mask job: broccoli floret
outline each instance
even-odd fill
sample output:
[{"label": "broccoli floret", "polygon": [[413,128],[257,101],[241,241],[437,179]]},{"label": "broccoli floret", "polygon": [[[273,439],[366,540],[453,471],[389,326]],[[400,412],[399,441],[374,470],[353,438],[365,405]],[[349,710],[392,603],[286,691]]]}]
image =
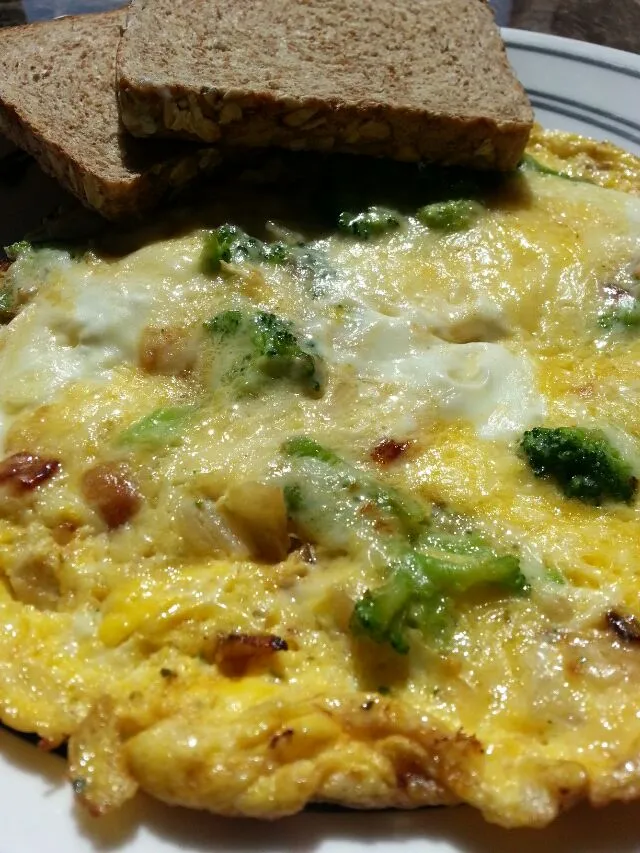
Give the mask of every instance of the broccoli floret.
[{"label": "broccoli floret", "polygon": [[426,640],[438,642],[447,638],[455,623],[455,598],[475,587],[491,586],[510,595],[528,594],[529,588],[520,570],[518,559],[512,555],[499,556],[476,536],[465,542],[465,537],[446,536],[442,539],[437,536],[431,536],[427,551],[423,551],[419,545],[389,565],[387,581],[376,590],[369,590],[356,602],[351,621],[351,630],[357,634],[363,634],[378,643],[388,643],[398,653],[405,654],[409,651],[411,630],[417,630]]},{"label": "broccoli floret", "polygon": [[238,310],[228,310],[217,315],[205,323],[205,328],[211,335],[225,338],[236,333],[244,319],[243,313]]},{"label": "broccoli floret", "polygon": [[637,487],[637,480],[628,464],[600,430],[575,427],[535,428],[524,433],[520,445],[535,475],[542,478],[549,477],[556,481],[566,496],[578,498],[584,502],[598,504],[605,499],[630,502],[635,494]]},{"label": "broccoli floret", "polygon": [[[421,503],[391,486],[380,483],[377,479],[350,465],[333,452],[306,436],[299,436],[289,440],[282,445],[281,452],[292,459],[312,459],[322,463],[322,467],[330,470],[305,470],[304,475],[288,484],[296,487],[294,492],[295,502],[288,498],[288,508],[291,515],[302,523],[306,530],[320,538],[326,525],[327,515],[340,516],[355,530],[359,522],[364,530],[380,527],[395,531],[404,537],[414,537],[424,530],[427,520],[427,513]],[[325,510],[318,515],[314,508],[319,497],[324,503]],[[333,507],[330,513],[326,512],[330,503]]]},{"label": "broccoli floret", "polygon": [[416,214],[419,221],[430,228],[447,232],[453,232],[466,230],[472,227],[484,210],[483,206],[478,202],[464,199],[457,199],[427,205],[419,209]]},{"label": "broccoli floret", "polygon": [[269,379],[288,379],[312,396],[320,396],[324,389],[324,368],[322,360],[316,352],[313,342],[301,343],[294,333],[292,324],[264,311],[249,315],[239,311],[225,311],[204,324],[210,337],[219,348],[214,361],[215,376],[224,384],[232,384],[239,395],[255,395]]},{"label": "broccoli floret", "polygon": [[20,255],[32,251],[33,248],[31,243],[25,240],[23,240],[4,247],[4,251],[7,258],[11,261],[17,260]]},{"label": "broccoli floret", "polygon": [[247,234],[236,226],[225,224],[206,235],[200,261],[201,269],[207,274],[213,274],[219,271],[221,261],[239,264],[245,261],[256,263],[264,262],[276,265],[292,262],[294,258],[294,249],[282,242],[266,243]]},{"label": "broccoli floret", "polygon": [[338,218],[338,224],[339,230],[346,234],[357,237],[362,240],[366,240],[392,230],[399,228],[400,224],[400,216],[387,208],[376,206],[371,206],[362,212],[357,214],[346,212],[341,213]]},{"label": "broccoli floret", "polygon": [[450,613],[445,601],[435,595],[428,585],[422,586],[419,575],[414,577],[409,566],[398,566],[389,580],[374,592],[367,590],[356,603],[351,617],[350,628],[354,635],[365,635],[379,644],[389,644],[398,654],[407,654],[409,650],[409,629],[422,627],[431,639],[448,634]]},{"label": "broccoli floret", "polygon": [[273,243],[262,243],[261,259],[265,261],[276,265],[290,263],[294,260],[294,248],[282,242],[278,241]]},{"label": "broccoli floret", "polygon": [[306,244],[290,245],[281,241],[270,243],[264,242],[247,234],[238,227],[231,225],[223,225],[206,235],[200,259],[200,268],[207,275],[214,275],[220,271],[222,261],[239,265],[247,261],[254,264],[263,263],[275,266],[287,266],[298,272],[303,279],[312,278],[317,281],[330,278],[335,275],[335,271],[328,262],[326,254],[317,248]]},{"label": "broccoli floret", "polygon": [[194,411],[194,407],[190,406],[160,408],[137,421],[119,435],[117,443],[121,445],[168,446],[173,446],[180,443],[180,436],[184,429],[187,421]]},{"label": "broccoli floret", "polygon": [[216,273],[220,270],[221,261],[231,262],[231,239],[223,234],[223,227],[208,233],[205,237],[200,259],[200,265],[202,272],[208,275],[212,275]]},{"label": "broccoli floret", "polygon": [[266,375],[274,378],[286,376],[292,379],[299,381],[314,393],[320,393],[321,383],[319,358],[315,353],[303,348],[291,330],[293,325],[270,313],[258,312],[253,319],[252,339],[257,351],[259,369]]}]

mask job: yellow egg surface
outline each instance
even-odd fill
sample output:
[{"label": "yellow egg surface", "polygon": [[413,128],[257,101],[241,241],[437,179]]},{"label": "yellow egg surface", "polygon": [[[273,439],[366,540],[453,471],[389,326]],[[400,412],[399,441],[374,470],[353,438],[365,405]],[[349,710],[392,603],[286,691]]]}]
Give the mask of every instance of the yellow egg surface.
[{"label": "yellow egg surface", "polygon": [[[84,248],[11,246],[13,262],[0,279],[0,365],[0,717],[5,725],[39,735],[50,748],[67,742],[73,791],[97,815],[115,809],[141,789],[163,800],[227,815],[273,818],[295,812],[314,800],[368,809],[468,802],[504,826],[542,826],[580,798],[596,803],[636,798],[640,789],[640,375],[640,163],[612,146],[536,129],[519,172],[501,179],[373,164],[363,180],[351,162],[294,190],[247,182],[232,185],[207,207],[136,234],[109,235]],[[595,442],[610,468],[581,450],[570,464],[565,447],[541,470],[526,443],[557,430]]]}]

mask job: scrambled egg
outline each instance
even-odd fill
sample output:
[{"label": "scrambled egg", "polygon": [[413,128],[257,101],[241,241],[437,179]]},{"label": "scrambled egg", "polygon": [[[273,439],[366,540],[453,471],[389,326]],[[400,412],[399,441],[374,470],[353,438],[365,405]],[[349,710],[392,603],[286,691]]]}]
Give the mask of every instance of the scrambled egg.
[{"label": "scrambled egg", "polygon": [[[552,479],[535,477],[519,449],[523,432],[538,425],[599,427],[640,474],[640,331],[601,322],[610,306],[640,274],[640,166],[630,154],[575,138],[536,131],[532,139],[533,167],[477,195],[472,219],[459,229],[434,227],[400,204],[393,228],[369,239],[291,222],[263,188],[235,205],[269,223],[261,239],[293,248],[295,262],[225,254],[224,234],[212,240],[213,227],[228,219],[224,201],[192,224],[121,255],[99,246],[78,255],[59,248],[23,249],[3,278],[20,306],[16,317],[0,330],[0,577],[0,716],[5,725],[39,735],[48,748],[68,742],[70,776],[77,796],[98,815],[119,806],[140,788],[166,801],[226,814],[274,818],[319,800],[366,808],[468,802],[501,825],[542,825],[581,797],[597,803],[638,797],[640,785],[640,648],[633,615],[639,616],[640,510],[637,502],[586,503],[565,496]],[[472,528],[498,551],[516,556],[528,594],[478,589],[454,602],[455,620],[446,636],[432,638],[409,626],[406,651],[354,629],[354,605],[385,581],[384,567],[372,556],[386,534],[375,521],[363,548],[354,520],[329,511],[342,480],[319,474],[321,460],[303,462],[301,483],[316,502],[306,524],[294,524],[296,500],[282,443],[308,436],[342,460],[351,487],[362,479],[369,494],[406,496],[432,518]],[[295,335],[295,370],[280,362],[253,362],[223,336],[253,312],[286,319],[277,333]],[[372,501],[388,508],[405,497]]]}]

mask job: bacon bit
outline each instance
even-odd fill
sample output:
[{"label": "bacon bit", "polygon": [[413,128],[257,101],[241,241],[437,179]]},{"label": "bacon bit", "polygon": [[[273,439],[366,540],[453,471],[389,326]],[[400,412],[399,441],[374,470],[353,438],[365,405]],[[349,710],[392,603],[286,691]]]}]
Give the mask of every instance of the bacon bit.
[{"label": "bacon bit", "polygon": [[387,465],[393,462],[403,454],[409,446],[409,441],[399,442],[391,438],[385,438],[374,447],[370,454],[371,458],[378,464],[383,465]]},{"label": "bacon bit", "polygon": [[53,459],[49,459],[25,452],[18,452],[0,462],[0,483],[8,483],[16,491],[26,491],[31,490],[54,475],[60,467],[60,461]]},{"label": "bacon bit", "polygon": [[162,328],[156,327],[146,327],[142,333],[139,346],[139,366],[148,373],[159,375],[177,375],[185,373],[192,369],[196,356],[196,350],[186,329],[175,327]]},{"label": "bacon bit", "polygon": [[273,634],[254,634],[233,633],[219,638],[215,649],[214,660],[221,670],[230,676],[240,675],[252,661],[264,661],[277,652],[289,650],[289,645],[285,640]]},{"label": "bacon bit", "polygon": [[62,742],[60,739],[56,740],[51,739],[47,738],[39,738],[37,745],[38,749],[48,752],[52,751],[58,748]]},{"label": "bacon bit", "polygon": [[12,261],[5,257],[1,257],[3,258],[0,258],[0,273],[5,272],[8,270],[11,265]]},{"label": "bacon bit", "polygon": [[86,500],[102,518],[109,528],[115,528],[125,523],[139,510],[141,503],[141,497],[125,466],[112,463],[103,463],[92,468],[85,472],[82,479],[82,491]]},{"label": "bacon bit", "polygon": [[273,634],[252,634],[234,633],[220,638],[216,651],[216,660],[223,658],[227,660],[260,656],[280,651],[287,651],[289,647],[285,640]]},{"label": "bacon bit", "polygon": [[618,637],[625,642],[634,643],[640,642],[640,621],[634,615],[624,615],[615,610],[611,610],[606,613],[606,621],[609,628],[611,628]]}]

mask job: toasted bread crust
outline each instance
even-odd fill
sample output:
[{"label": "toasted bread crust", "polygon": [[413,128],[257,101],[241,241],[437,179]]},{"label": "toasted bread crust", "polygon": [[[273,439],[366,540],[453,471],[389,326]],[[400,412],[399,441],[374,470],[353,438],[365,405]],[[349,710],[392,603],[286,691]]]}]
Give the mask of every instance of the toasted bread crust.
[{"label": "toasted bread crust", "polygon": [[[150,87],[120,90],[121,112],[130,132],[138,136],[150,135],[149,128],[158,136],[221,142],[226,146],[267,147],[273,146],[296,150],[349,153],[391,158],[402,161],[430,161],[448,165],[461,164],[477,168],[513,169],[519,162],[530,132],[530,125],[516,122],[497,123],[481,117],[469,120],[420,113],[416,110],[395,110],[389,113],[378,106],[344,104],[331,107],[310,99],[293,101],[285,107],[276,99],[260,96],[193,93],[173,85],[169,99]],[[242,116],[241,120],[229,125],[221,124],[220,117],[226,111]],[[193,108],[183,108],[178,104],[186,100]],[[309,117],[299,125],[302,116]]]},{"label": "toasted bread crust", "polygon": [[[473,80],[472,56],[464,67],[454,58],[452,72],[441,71],[433,86],[449,86],[451,97],[429,90],[429,80],[409,80],[413,61],[422,50],[434,49],[445,64],[453,51],[442,34],[429,36],[430,28],[425,26],[421,46],[408,45],[409,34],[395,46],[384,43],[384,29],[375,7],[361,9],[351,57],[324,56],[322,50],[294,45],[294,37],[311,43],[328,10],[334,13],[334,0],[318,0],[313,4],[296,4],[289,0],[278,4],[277,41],[286,43],[285,59],[274,59],[265,40],[263,67],[257,68],[256,55],[244,58],[249,39],[261,40],[260,32],[247,35],[242,28],[251,26],[252,16],[268,15],[269,0],[247,6],[247,0],[239,0],[231,13],[222,0],[212,0],[198,15],[195,0],[180,5],[180,20],[198,18],[198,38],[181,50],[196,57],[163,60],[158,56],[141,56],[142,41],[156,41],[164,18],[166,2],[133,1],[118,52],[117,75],[121,113],[127,129],[136,136],[173,136],[234,146],[265,147],[358,153],[409,161],[421,160],[508,170],[520,160],[534,118],[524,90],[514,78],[490,11],[483,0],[456,0],[455,5],[468,12],[481,34],[477,37],[465,31],[461,41],[495,71],[485,90]],[[441,0],[421,0],[419,12],[426,16],[432,7],[452,25]],[[382,71],[369,83],[361,71],[367,62]],[[201,18],[214,19],[220,39],[213,41]],[[401,17],[412,4],[400,2],[397,14]],[[307,20],[314,6],[320,7],[318,17]],[[428,74],[427,65],[415,73]],[[350,18],[339,23],[344,30]]]}]

